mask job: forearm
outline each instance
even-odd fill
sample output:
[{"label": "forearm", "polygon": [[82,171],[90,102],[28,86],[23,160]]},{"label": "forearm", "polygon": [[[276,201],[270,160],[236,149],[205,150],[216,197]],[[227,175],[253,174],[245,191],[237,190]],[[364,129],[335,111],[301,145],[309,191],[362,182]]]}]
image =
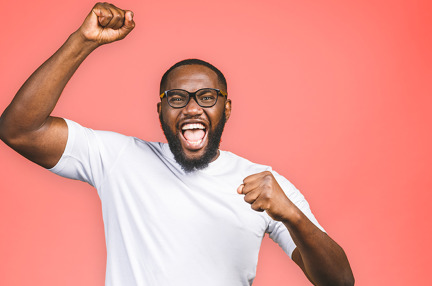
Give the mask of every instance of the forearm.
[{"label": "forearm", "polygon": [[57,52],[44,63],[30,76],[17,93],[11,103],[3,113],[0,119],[0,138],[19,136],[20,133],[24,133],[36,130],[42,126],[49,116],[54,108],[65,86],[76,70],[84,60],[97,46],[93,43],[84,40],[78,33],[73,33]]},{"label": "forearm", "polygon": [[325,233],[318,229],[296,206],[290,220],[282,221],[289,231],[296,245],[303,264],[303,269],[311,281],[316,285],[354,285],[354,278],[348,260],[342,248]]},{"label": "forearm", "polygon": [[354,285],[354,279],[346,256],[341,247],[328,236],[314,225],[287,196],[278,183],[272,173],[267,171],[247,176],[243,181],[243,183],[238,187],[237,192],[245,195],[244,199],[247,203],[251,204],[251,208],[256,211],[265,211],[272,219],[283,223],[290,233],[297,247],[293,254],[293,259],[302,269],[310,280],[316,285]]}]

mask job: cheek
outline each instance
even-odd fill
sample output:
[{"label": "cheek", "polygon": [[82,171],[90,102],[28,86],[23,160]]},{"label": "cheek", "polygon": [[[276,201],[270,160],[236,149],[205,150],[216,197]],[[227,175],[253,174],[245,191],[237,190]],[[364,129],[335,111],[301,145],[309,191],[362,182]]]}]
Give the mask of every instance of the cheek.
[{"label": "cheek", "polygon": [[208,113],[208,117],[212,120],[213,123],[218,123],[222,118],[222,116],[225,116],[225,110],[223,106],[222,104],[222,106],[218,106],[219,108],[212,110],[211,109]]},{"label": "cheek", "polygon": [[172,130],[174,131],[176,128],[176,120],[178,116],[178,114],[172,110],[167,110],[167,109],[163,107],[160,115],[160,119]]}]

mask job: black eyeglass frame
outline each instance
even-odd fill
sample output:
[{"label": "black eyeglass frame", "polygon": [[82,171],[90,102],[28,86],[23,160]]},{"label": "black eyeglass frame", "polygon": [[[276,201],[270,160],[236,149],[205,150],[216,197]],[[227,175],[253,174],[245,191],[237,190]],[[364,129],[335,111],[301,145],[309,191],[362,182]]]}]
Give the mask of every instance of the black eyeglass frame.
[{"label": "black eyeglass frame", "polygon": [[[164,97],[167,97],[167,93],[171,91],[176,90],[183,91],[187,93],[189,97],[184,106],[179,107],[175,107],[170,104],[168,100],[167,101],[170,107],[177,109],[183,108],[189,104],[191,98],[194,98],[195,102],[201,107],[206,108],[210,108],[214,106],[217,102],[219,96],[223,96],[223,97],[227,98],[228,94],[225,92],[219,89],[211,88],[203,88],[193,92],[189,92],[185,90],[181,89],[173,89],[164,91],[160,96],[161,102]],[[196,95],[199,91],[206,90],[208,89],[213,90],[217,92],[218,95],[214,103],[210,106],[202,106],[199,102],[196,97]]]}]

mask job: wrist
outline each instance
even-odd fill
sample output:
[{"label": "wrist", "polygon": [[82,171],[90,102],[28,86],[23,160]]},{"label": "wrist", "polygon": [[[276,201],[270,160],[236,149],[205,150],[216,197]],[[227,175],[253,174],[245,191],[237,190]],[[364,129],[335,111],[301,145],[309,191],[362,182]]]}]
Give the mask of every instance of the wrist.
[{"label": "wrist", "polygon": [[302,221],[304,217],[304,215],[292,202],[292,205],[288,208],[287,208],[282,217],[281,220],[282,223],[288,226],[288,225],[292,227],[298,226]]},{"label": "wrist", "polygon": [[96,48],[100,46],[98,42],[90,40],[86,38],[82,35],[78,29],[77,31],[71,34],[68,40],[69,41],[70,41],[73,46],[77,48],[80,52],[86,56],[96,49]]}]

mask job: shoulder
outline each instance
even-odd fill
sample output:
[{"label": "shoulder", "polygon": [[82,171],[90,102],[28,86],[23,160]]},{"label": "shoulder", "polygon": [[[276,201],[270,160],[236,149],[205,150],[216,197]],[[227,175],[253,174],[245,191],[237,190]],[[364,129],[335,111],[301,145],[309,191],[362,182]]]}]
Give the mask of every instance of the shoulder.
[{"label": "shoulder", "polygon": [[91,154],[99,153],[102,155],[110,154],[110,156],[130,151],[133,152],[145,151],[155,153],[162,154],[163,143],[155,142],[149,142],[133,136],[129,136],[119,133],[111,131],[99,130],[85,127],[69,119],[65,119],[68,126],[68,139],[67,146],[65,151],[72,150],[88,150]]},{"label": "shoulder", "polygon": [[255,163],[247,159],[228,151],[220,151],[223,156],[224,157],[226,162],[230,164],[231,166],[237,170],[241,170],[249,174],[253,174],[265,171],[272,171],[272,168],[270,166],[257,163]]},{"label": "shoulder", "polygon": [[145,142],[145,141],[135,137],[129,136],[112,131],[98,130],[82,126],[78,123],[68,119],[63,119],[67,122],[69,136],[68,140],[74,139],[78,139],[85,140],[95,143],[101,143],[104,145],[117,145],[123,143],[140,141],[141,142]]},{"label": "shoulder", "polygon": [[272,173],[276,180],[286,192],[290,194],[297,193],[298,191],[292,183],[286,178],[274,170],[273,170],[271,166],[257,163],[255,163],[247,159],[228,151],[221,151],[224,155],[237,170],[242,170],[248,175],[254,174],[266,171],[270,171]]}]

